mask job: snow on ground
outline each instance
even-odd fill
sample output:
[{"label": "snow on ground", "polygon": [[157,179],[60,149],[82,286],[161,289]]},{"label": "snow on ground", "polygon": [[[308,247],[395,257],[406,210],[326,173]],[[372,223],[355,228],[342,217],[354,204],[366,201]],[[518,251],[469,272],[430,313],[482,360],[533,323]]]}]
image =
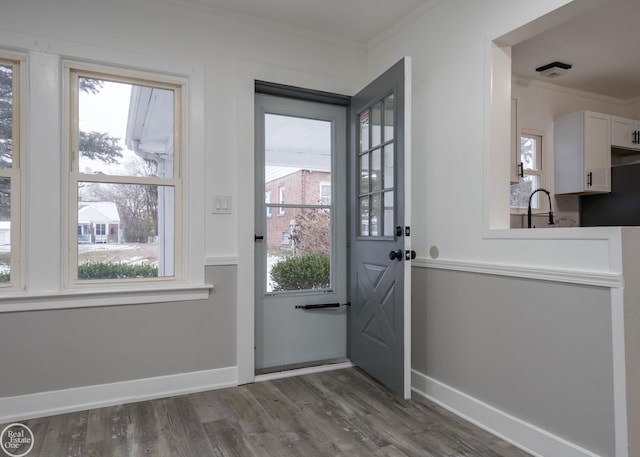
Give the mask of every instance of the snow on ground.
[{"label": "snow on ground", "polygon": [[133,264],[143,264],[158,265],[158,245],[147,243],[125,243],[119,244],[115,243],[97,244],[90,244],[78,244],[78,251],[79,263],[90,262],[88,261],[115,262]]}]

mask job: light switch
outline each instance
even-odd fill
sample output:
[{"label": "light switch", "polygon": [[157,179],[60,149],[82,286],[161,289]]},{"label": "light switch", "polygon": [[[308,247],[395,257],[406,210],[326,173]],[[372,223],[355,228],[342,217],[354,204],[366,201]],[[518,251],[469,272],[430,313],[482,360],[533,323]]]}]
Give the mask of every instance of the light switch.
[{"label": "light switch", "polygon": [[231,196],[214,195],[212,199],[213,202],[212,207],[212,214],[231,214],[232,205],[231,204]]}]

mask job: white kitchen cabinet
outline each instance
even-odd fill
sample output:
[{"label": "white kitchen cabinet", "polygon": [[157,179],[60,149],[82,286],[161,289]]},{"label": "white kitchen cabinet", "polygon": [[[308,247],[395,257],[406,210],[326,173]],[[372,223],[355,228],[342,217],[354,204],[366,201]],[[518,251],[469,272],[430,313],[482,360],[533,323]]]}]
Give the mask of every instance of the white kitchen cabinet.
[{"label": "white kitchen cabinet", "polygon": [[581,111],[560,116],[554,119],[555,193],[560,194],[575,194],[606,193],[611,191],[611,138],[610,131],[611,115],[597,113],[589,111]]},{"label": "white kitchen cabinet", "polygon": [[637,151],[640,150],[640,121],[625,118],[616,116],[611,116],[611,145],[614,147]]}]

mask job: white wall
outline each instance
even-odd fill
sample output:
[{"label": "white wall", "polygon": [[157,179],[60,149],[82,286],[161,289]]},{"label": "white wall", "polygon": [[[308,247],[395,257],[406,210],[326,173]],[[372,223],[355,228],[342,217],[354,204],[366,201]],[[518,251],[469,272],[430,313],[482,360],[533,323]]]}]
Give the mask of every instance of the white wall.
[{"label": "white wall", "polygon": [[[43,0],[4,2],[0,19],[0,46],[43,53],[49,60],[85,57],[106,63],[123,55],[139,57],[139,66],[158,61],[204,67],[204,94],[191,102],[202,103],[204,134],[204,185],[193,191],[201,198],[205,236],[204,255],[209,261],[207,280],[218,281],[210,303],[179,307],[185,327],[209,319],[232,326],[235,317],[240,335],[253,321],[253,82],[255,78],[341,93],[350,94],[406,54],[413,58],[413,241],[422,263],[434,268],[487,268],[529,277],[537,273],[546,278],[557,275],[576,281],[615,282],[621,270],[619,231],[602,229],[507,231],[489,228],[487,201],[504,198],[504,214],[508,216],[508,173],[503,178],[504,196],[485,195],[489,152],[490,74],[490,41],[569,1],[565,0],[497,0],[490,2],[455,0],[436,2],[431,10],[364,48],[327,38],[309,37],[305,32],[258,24],[248,25],[201,10],[187,10],[171,3],[154,1]],[[12,386],[0,385],[0,397],[35,393],[48,387],[60,389],[98,382],[103,369],[117,370],[117,381],[228,367],[234,362],[242,369],[253,372],[251,342],[241,341],[234,349],[233,332],[209,332],[204,324],[197,335],[182,342],[175,356],[186,356],[197,346],[198,360],[165,364],[156,352],[141,372],[130,358],[119,362],[117,351],[92,343],[86,352],[78,351],[79,363],[69,374],[54,368],[50,373],[43,364],[24,363],[12,375]],[[71,310],[18,313],[2,321],[12,325],[11,332],[0,332],[0,347],[15,348],[15,337],[37,324],[41,332],[37,345],[28,346],[33,360],[42,361],[50,354],[60,358],[67,347],[82,347],[81,336],[89,337],[102,312],[81,312],[77,321]],[[35,130],[43,125],[27,124],[30,164],[54,164],[30,176],[52,175],[52,187],[44,190],[52,201],[60,200],[61,185],[54,172],[61,151],[59,98],[54,89],[48,98],[33,102],[52,112],[46,126],[54,141],[39,141]],[[135,346],[137,359],[144,359],[143,343],[146,332],[161,340],[155,329],[170,331],[176,308],[167,305],[145,304],[111,309],[107,313],[112,324],[133,315],[140,322],[154,322],[142,334],[129,325],[119,335],[118,347]],[[212,194],[232,195],[233,215],[210,215]],[[26,268],[39,271],[26,276],[45,278],[47,288],[60,289],[59,273],[31,262]],[[47,224],[61,234],[60,206],[49,207]],[[27,190],[31,195],[44,192],[38,179],[28,179]],[[431,300],[427,292],[416,289],[415,307]],[[203,351],[201,345],[226,348],[220,356]],[[427,258],[430,246],[438,246],[440,258]],[[15,361],[8,350],[0,365]],[[42,83],[60,84],[40,74]],[[605,447],[608,451],[613,439],[609,433]],[[39,381],[20,385],[21,378]],[[92,374],[78,381],[78,372]],[[446,289],[440,303],[449,301]],[[604,336],[608,329],[596,326]],[[482,300],[478,306],[490,309]],[[241,381],[249,374],[239,373]],[[99,335],[107,340],[108,331]]]},{"label": "white wall", "polygon": [[[458,0],[437,3],[427,14],[406,25],[385,40],[371,43],[369,48],[368,73],[370,78],[405,54],[413,57],[413,170],[413,223],[416,228],[413,243],[419,256],[426,257],[432,245],[438,247],[440,257],[429,262],[476,262],[503,265],[517,265],[565,270],[586,270],[607,273],[620,271],[620,260],[612,250],[614,234],[607,230],[541,229],[533,231],[505,231],[499,229],[508,226],[508,147],[503,160],[504,175],[492,176],[489,171],[499,165],[488,162],[491,154],[488,117],[491,111],[491,74],[490,45],[491,41],[538,18],[551,10],[571,2],[562,0],[537,2],[518,1],[474,2]],[[485,217],[494,199],[500,199],[505,217],[496,224]],[[501,182],[498,195],[484,192],[497,181]],[[502,134],[508,143],[509,126],[507,117]],[[573,2],[582,7],[590,2]]]},{"label": "white wall", "polygon": [[[596,2],[501,0],[489,2],[450,0],[436,3],[427,14],[406,24],[395,33],[368,45],[368,75],[370,79],[404,55],[413,57],[413,169],[412,246],[419,253],[413,267],[415,283],[412,291],[414,388],[541,455],[593,455],[626,456],[626,418],[622,300],[621,230],[606,228],[568,228],[507,231],[509,182],[509,103],[511,96],[511,75],[508,66],[492,69],[492,40],[502,36],[506,44],[515,44],[513,30],[520,29],[520,40],[558,20],[550,17],[526,27],[522,27],[560,6],[563,19]],[[543,94],[517,88],[525,106],[530,104],[527,122],[548,126],[555,112],[583,108],[623,113],[624,107],[611,100],[593,100],[573,94]],[[593,391],[596,409],[605,407],[608,412],[593,423],[584,420],[583,404],[574,386],[593,369],[600,381]],[[554,368],[558,355],[585,351],[581,357],[590,357],[590,332],[581,333],[588,326],[599,335],[598,359],[562,374]],[[511,376],[515,359],[526,364],[518,370],[533,376],[522,383]],[[533,392],[557,373],[559,390]],[[565,332],[551,314],[567,312]],[[563,425],[558,422],[557,406],[572,418]],[[549,350],[544,335],[559,337]],[[588,313],[583,307],[585,296],[591,296]],[[542,336],[543,346],[533,342]],[[502,99],[506,107],[493,104]],[[529,330],[518,331],[521,324]],[[537,388],[526,387],[532,381]],[[501,392],[493,397],[493,388]]]},{"label": "white wall", "polygon": [[[14,310],[2,316],[1,321],[12,326],[12,332],[0,332],[0,347],[16,348],[16,334],[28,337],[30,329],[39,327],[38,344],[29,347],[27,356],[35,363],[26,362],[17,367],[7,350],[0,363],[15,366],[10,383],[0,383],[0,397],[35,394],[44,390],[75,388],[101,382],[127,382],[137,379],[232,368],[234,379],[241,351],[236,345],[236,322],[241,334],[251,333],[244,320],[253,308],[253,84],[254,78],[350,95],[365,82],[366,51],[364,46],[291,28],[260,23],[240,22],[203,8],[190,8],[163,1],[44,0],[3,2],[0,17],[0,48],[25,54],[28,77],[26,128],[26,226],[33,228],[26,235],[26,292],[0,299],[0,308]],[[99,301],[91,295],[64,295],[62,279],[63,197],[61,174],[64,154],[61,63],[64,58],[184,75],[194,83],[187,86],[188,122],[192,149],[185,154],[202,159],[188,162],[190,223],[186,228],[198,237],[185,237],[192,246],[190,263],[200,281],[212,281],[215,287],[209,300],[189,301],[190,296],[175,290],[168,295],[179,301],[159,304],[147,298],[139,300],[135,291],[103,295],[100,304],[123,304],[105,311],[97,308],[77,312],[58,308],[94,306]],[[184,363],[163,361],[162,346],[151,344],[172,328],[177,312],[185,328],[198,327],[194,334],[180,340],[172,354]],[[233,214],[211,215],[211,195],[231,195]],[[104,321],[107,326],[101,338],[117,335],[117,346],[82,340]],[[67,372],[55,361],[71,346],[78,358]],[[153,326],[114,328],[114,324],[133,316]],[[127,347],[134,348],[135,360],[147,362],[135,364],[117,353]],[[48,239],[41,236],[36,227],[49,226]],[[31,309],[48,309],[44,311],[19,312],[26,301]],[[20,383],[19,379],[38,379],[36,383]],[[109,315],[108,320],[99,320],[104,311]],[[225,331],[217,331],[217,325],[225,325]],[[51,368],[41,363],[50,358]],[[244,366],[253,371],[251,360]],[[102,376],[109,369],[114,376]]]},{"label": "white wall", "polygon": [[[252,169],[241,176],[236,175],[239,137],[251,135],[252,119],[238,118],[238,91],[246,91],[247,87],[239,87],[237,83],[242,66],[249,62],[269,68],[274,75],[285,70],[296,77],[290,77],[306,87],[350,94],[365,78],[365,53],[362,46],[330,39],[321,41],[300,31],[291,31],[286,28],[263,25],[250,26],[212,13],[205,9],[188,9],[165,2],[145,1],[94,1],[54,0],[56,1],[4,2],[0,19],[0,31],[11,31],[27,38],[29,48],[42,50],[61,49],[65,52],[80,44],[94,48],[92,59],[109,63],[112,54],[126,53],[140,56],[140,66],[144,68],[146,60],[154,57],[188,64],[205,65],[206,93],[203,101],[206,113],[206,174],[207,188],[202,191],[207,197],[207,210],[211,206],[210,197],[214,193],[235,196],[236,188],[252,178]],[[237,256],[237,220],[235,216],[214,216],[207,211],[206,256]],[[0,47],[14,45],[0,41]]]}]

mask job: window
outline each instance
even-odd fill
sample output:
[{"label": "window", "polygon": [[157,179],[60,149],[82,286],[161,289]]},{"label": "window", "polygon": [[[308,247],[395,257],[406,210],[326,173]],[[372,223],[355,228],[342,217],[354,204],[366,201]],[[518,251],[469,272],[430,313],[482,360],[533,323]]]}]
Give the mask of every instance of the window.
[{"label": "window", "polygon": [[79,227],[70,238],[69,278],[72,284],[86,284],[93,280],[139,281],[144,280],[173,279],[180,273],[176,263],[179,254],[180,200],[181,193],[180,156],[181,121],[180,116],[181,86],[152,79],[139,79],[117,74],[96,72],[70,67],[68,71],[70,105],[69,174],[69,227]]},{"label": "window", "polygon": [[[279,204],[284,206],[285,202],[285,188],[284,186],[280,186],[278,190],[279,194]],[[285,208],[281,206],[278,212],[279,216],[284,216],[285,214]]]},{"label": "window", "polygon": [[265,194],[266,211],[266,216],[268,217],[272,217],[272,207],[267,205],[272,204],[272,195],[271,191],[266,191]]},{"label": "window", "polygon": [[331,183],[329,182],[321,182],[320,185],[320,204],[323,205],[330,206],[331,204]]},{"label": "window", "polygon": [[395,155],[394,120],[395,106],[394,95],[392,94],[360,114],[358,171],[359,177],[358,192],[358,237],[394,237],[394,212],[395,199],[394,194],[395,185],[394,172]]},{"label": "window", "polygon": [[20,62],[0,58],[0,287],[16,287],[19,283],[18,267],[19,263],[20,206],[21,173],[20,167]]},{"label": "window", "polygon": [[[521,150],[521,160],[523,173],[523,177],[519,183],[511,185],[511,201],[510,205],[512,209],[528,209],[529,197],[534,190],[541,187],[542,165],[542,147],[543,137],[539,135],[529,134],[522,134],[520,138]],[[540,209],[540,193],[536,193],[531,200],[531,205],[532,209]]]}]

